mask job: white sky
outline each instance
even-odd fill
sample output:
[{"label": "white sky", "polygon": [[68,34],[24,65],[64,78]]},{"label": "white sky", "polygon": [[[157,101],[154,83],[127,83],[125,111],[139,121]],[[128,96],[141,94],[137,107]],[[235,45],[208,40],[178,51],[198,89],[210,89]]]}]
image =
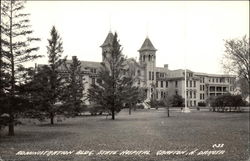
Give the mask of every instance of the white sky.
[{"label": "white sky", "polygon": [[101,48],[99,47],[104,41],[111,27],[112,32],[117,31],[120,42],[123,47],[123,53],[129,57],[138,57],[139,55],[137,51],[141,46],[147,35],[148,35],[153,44],[158,50],[156,54],[156,65],[163,68],[163,64],[169,64],[170,69],[174,69],[185,68],[185,64],[188,69],[198,72],[215,73],[224,73],[220,62],[224,53],[224,40],[232,38],[242,38],[245,34],[249,35],[249,1],[191,1],[187,2],[161,1],[144,1],[146,2],[139,1],[135,2],[131,1],[120,1],[116,2],[112,1],[92,1],[27,1],[26,6],[27,12],[31,14],[30,18],[34,35],[43,39],[39,43],[40,49],[39,53],[46,56],[34,62],[39,63],[47,63],[47,54],[46,47],[52,25],[55,25],[63,40],[64,55],[68,55],[69,60],[75,54],[80,60],[93,61],[101,61]]}]

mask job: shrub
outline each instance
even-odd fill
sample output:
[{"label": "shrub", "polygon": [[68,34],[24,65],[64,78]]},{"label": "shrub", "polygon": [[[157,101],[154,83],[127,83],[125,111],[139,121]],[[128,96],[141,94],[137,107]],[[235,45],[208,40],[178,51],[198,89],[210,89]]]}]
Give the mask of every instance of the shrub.
[{"label": "shrub", "polygon": [[198,106],[201,107],[205,107],[206,105],[206,103],[204,102],[198,102]]}]

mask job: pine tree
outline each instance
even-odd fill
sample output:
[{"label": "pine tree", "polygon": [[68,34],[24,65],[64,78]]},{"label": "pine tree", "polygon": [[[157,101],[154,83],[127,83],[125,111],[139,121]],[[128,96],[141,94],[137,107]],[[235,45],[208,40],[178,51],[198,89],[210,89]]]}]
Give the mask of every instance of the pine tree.
[{"label": "pine tree", "polygon": [[49,33],[51,37],[48,41],[47,52],[49,60],[48,61],[48,65],[42,65],[38,66],[31,82],[26,86],[26,90],[31,96],[31,100],[33,104],[33,109],[30,109],[28,115],[30,117],[37,118],[41,120],[48,118],[50,119],[50,124],[54,124],[54,117],[58,114],[64,114],[65,110],[62,107],[62,97],[65,86],[64,76],[60,68],[66,63],[66,57],[61,59],[63,51],[63,47],[62,40],[54,25]]},{"label": "pine tree", "polygon": [[68,68],[67,63],[66,66],[65,66],[67,70],[68,76],[65,80],[65,85],[66,83],[64,90],[63,102],[66,109],[64,109],[70,113],[68,114],[75,115],[79,113],[82,112],[83,108],[83,96],[84,98],[83,92],[84,88],[83,84],[83,80],[81,74],[81,62],[76,58],[78,57],[74,56],[72,58],[72,62]]},{"label": "pine tree", "polygon": [[[2,1],[1,6],[1,13],[2,17],[1,22],[1,68],[3,68],[5,63],[6,70],[8,72],[4,74],[11,77],[4,80],[9,80],[8,84],[11,86],[8,88],[10,90],[5,93],[8,100],[6,104],[8,109],[6,110],[9,115],[9,135],[14,135],[14,122],[16,114],[20,111],[15,107],[20,99],[20,93],[18,93],[17,84],[20,78],[19,74],[25,72],[21,69],[26,69],[21,65],[24,63],[35,59],[41,57],[33,52],[37,51],[40,48],[36,47],[32,47],[31,44],[32,42],[40,40],[40,39],[29,36],[34,32],[30,28],[28,16],[30,15],[28,14],[21,13],[24,8],[24,1],[20,0],[5,0],[7,1]],[[3,80],[3,72],[1,72],[1,80]]]},{"label": "pine tree", "polygon": [[88,91],[88,97],[90,102],[94,102],[99,105],[103,107],[103,109],[108,110],[112,115],[112,119],[115,120],[115,113],[117,113],[123,108],[126,103],[133,103],[134,98],[136,100],[134,96],[138,94],[138,88],[133,86],[133,80],[128,74],[128,69],[126,69],[126,59],[122,53],[121,46],[117,38],[117,34],[115,33],[111,46],[110,53],[105,55],[104,63],[102,61],[99,75],[98,84],[92,84],[90,89]]},{"label": "pine tree", "polygon": [[[61,58],[63,51],[63,47],[62,40],[55,27],[56,26],[53,26],[50,33],[52,39],[48,39],[48,43],[47,50],[49,60],[48,61],[48,66],[44,66],[40,74],[40,78],[38,77],[40,80],[40,85],[44,86],[44,90],[38,92],[39,97],[45,105],[46,106],[38,106],[40,107],[38,111],[45,112],[50,119],[50,123],[54,125],[54,116],[61,111],[60,106],[56,105],[57,102],[60,102],[60,98],[63,91],[63,80],[62,82],[63,77],[64,76],[60,75],[60,71],[59,67],[63,65],[66,60],[66,56],[63,60]],[[43,98],[45,95],[45,99]]]}]

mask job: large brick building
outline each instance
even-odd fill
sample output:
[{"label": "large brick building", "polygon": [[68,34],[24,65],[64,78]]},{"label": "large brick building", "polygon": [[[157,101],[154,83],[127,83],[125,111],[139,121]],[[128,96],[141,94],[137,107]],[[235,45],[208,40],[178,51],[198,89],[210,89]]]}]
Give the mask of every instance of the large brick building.
[{"label": "large brick building", "polygon": [[[162,67],[156,67],[156,55],[157,50],[152,43],[148,37],[147,37],[138,51],[139,53],[139,62],[131,58],[127,60],[128,67],[133,68],[134,74],[137,79],[134,83],[135,86],[139,86],[145,89],[147,93],[147,97],[146,102],[153,98],[160,100],[168,96],[174,95],[178,94],[185,98],[185,90],[186,92],[187,102],[187,106],[197,106],[199,102],[205,102],[207,98],[211,96],[215,96],[223,94],[229,92],[233,92],[234,88],[235,76],[229,75],[224,75],[210,74],[194,72],[190,70],[186,70],[186,83],[185,80],[185,69],[169,70],[167,63]],[[81,61],[82,69],[82,75],[84,79],[85,85],[85,91],[86,93],[91,84],[95,83],[98,78],[98,71],[100,67],[100,62]],[[104,54],[109,54],[112,40],[114,36],[113,33],[109,32],[104,42],[100,47],[102,48],[103,62],[104,60]],[[68,59],[68,63],[72,62]],[[185,88],[185,83],[186,85],[186,91]],[[86,103],[88,104],[88,100]]]}]

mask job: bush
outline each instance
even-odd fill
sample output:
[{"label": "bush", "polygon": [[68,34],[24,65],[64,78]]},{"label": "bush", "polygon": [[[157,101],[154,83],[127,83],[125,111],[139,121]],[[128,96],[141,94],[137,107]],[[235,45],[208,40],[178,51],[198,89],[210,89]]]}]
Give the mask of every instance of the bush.
[{"label": "bush", "polygon": [[134,106],[136,107],[134,108],[139,109],[144,109],[144,106],[142,104],[138,104]]},{"label": "bush", "polygon": [[198,102],[198,106],[201,107],[205,107],[206,105],[206,103],[204,102]]},{"label": "bush", "polygon": [[90,115],[95,115],[99,114],[100,115],[104,112],[105,112],[104,108],[102,106],[98,105],[90,105],[88,109],[88,111],[92,114]]},{"label": "bush", "polygon": [[240,111],[240,106],[244,106],[245,105],[241,95],[232,95],[228,93],[229,94],[220,95],[209,99],[209,102],[211,106],[213,111],[222,111],[220,112],[228,111],[232,111],[232,107],[234,111]]}]

